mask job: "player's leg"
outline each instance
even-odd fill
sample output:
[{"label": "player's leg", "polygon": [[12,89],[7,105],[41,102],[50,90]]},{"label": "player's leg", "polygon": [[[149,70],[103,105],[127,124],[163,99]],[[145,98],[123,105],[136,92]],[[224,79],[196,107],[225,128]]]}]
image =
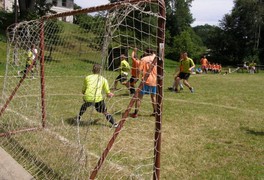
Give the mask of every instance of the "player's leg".
[{"label": "player's leg", "polygon": [[174,88],[175,92],[179,92],[178,89],[178,87],[180,83],[181,77],[179,76],[178,75],[175,79],[176,85],[175,86],[175,90]]},{"label": "player's leg", "polygon": [[183,90],[183,85],[180,80],[179,83],[180,90]]},{"label": "player's leg", "polygon": [[138,97],[135,103],[135,110],[133,114],[131,116],[132,118],[136,118],[138,115],[139,107],[140,109],[142,98],[143,100],[144,91],[142,90],[138,95]]},{"label": "player's leg", "polygon": [[194,93],[194,88],[189,84],[188,79],[189,78],[183,80],[184,85],[186,85],[189,89],[191,93]]},{"label": "player's leg", "polygon": [[153,92],[150,96],[151,98],[153,110],[153,113],[151,115],[155,116],[157,111],[157,107],[156,98],[156,92],[154,95]]},{"label": "player's leg", "polygon": [[104,114],[107,121],[111,123],[113,127],[117,127],[118,125],[119,124],[115,123],[115,121],[112,115],[107,112],[106,104],[105,103],[103,99],[102,101],[101,101],[97,103],[95,103],[95,108],[97,111],[98,112]]},{"label": "player's leg", "polygon": [[85,112],[88,107],[92,105],[92,103],[90,102],[84,102],[81,107],[79,113],[77,117],[77,122],[80,122],[81,117]]},{"label": "player's leg", "polygon": [[174,90],[176,86],[176,84],[175,77],[171,87],[168,88],[168,90],[174,91]]},{"label": "player's leg", "polygon": [[132,76],[129,82],[130,86],[129,85],[130,94],[134,94],[135,92],[135,85],[138,80],[138,79]]}]

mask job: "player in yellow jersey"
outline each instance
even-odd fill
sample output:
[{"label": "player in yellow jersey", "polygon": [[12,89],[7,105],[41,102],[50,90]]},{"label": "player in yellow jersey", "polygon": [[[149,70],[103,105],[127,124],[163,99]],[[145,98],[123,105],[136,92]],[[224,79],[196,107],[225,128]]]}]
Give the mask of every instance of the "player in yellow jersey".
[{"label": "player in yellow jersey", "polygon": [[108,81],[102,76],[100,74],[101,69],[101,65],[95,64],[92,70],[93,74],[91,75],[86,76],[82,89],[84,104],[81,106],[79,114],[76,121],[80,122],[81,117],[89,106],[94,106],[97,111],[97,112],[102,113],[105,115],[107,121],[111,123],[113,127],[117,127],[118,125],[114,120],[113,116],[107,112],[107,109],[103,98],[102,91],[104,91],[107,95],[110,98],[114,96],[114,94],[110,92]]},{"label": "player in yellow jersey", "polygon": [[116,90],[117,88],[117,86],[119,80],[122,85],[127,79],[128,74],[130,70],[130,66],[126,59],[126,56],[122,54],[120,57],[121,61],[119,69],[120,73],[115,80],[114,84],[114,88],[112,89]]},{"label": "player in yellow jersey", "polygon": [[31,72],[32,78],[36,78],[34,76],[34,68],[36,68],[37,61],[38,51],[35,47],[35,45],[31,45],[31,50],[30,48],[27,52],[27,59],[25,69],[22,71],[18,71],[18,75],[19,77],[22,72],[23,74],[22,78],[25,75],[29,67],[32,65],[30,72]]},{"label": "player in yellow jersey", "polygon": [[175,78],[176,83],[175,92],[179,92],[178,90],[178,86],[180,82],[181,79],[183,79],[183,84],[187,86],[190,90],[192,94],[194,92],[194,88],[190,86],[190,83],[189,85],[188,80],[191,74],[192,69],[196,66],[195,65],[192,59],[188,57],[188,55],[186,51],[184,54],[183,52],[183,57],[180,62],[180,71],[179,75]]}]

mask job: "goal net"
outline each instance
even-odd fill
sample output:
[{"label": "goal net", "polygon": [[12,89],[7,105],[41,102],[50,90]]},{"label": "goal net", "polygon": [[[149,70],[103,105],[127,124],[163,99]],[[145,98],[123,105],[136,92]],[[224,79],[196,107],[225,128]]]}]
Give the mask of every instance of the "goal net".
[{"label": "goal net", "polygon": [[[8,37],[6,69],[2,94],[0,118],[0,145],[7,151],[37,179],[127,179],[147,179],[152,178],[159,179],[160,161],[159,157],[160,147],[163,89],[163,62],[165,24],[165,6],[163,0],[128,0],[115,3],[58,14],[43,17],[38,20],[22,22],[9,27],[6,32]],[[137,56],[139,60],[147,48],[155,51],[157,57],[151,67],[157,67],[157,92],[156,97],[157,111],[155,116],[150,116],[153,112],[151,97],[147,95],[142,99],[138,117],[134,119],[129,116],[134,112],[134,105],[140,90],[147,77],[135,83],[136,93],[131,95],[129,89],[118,81],[117,89],[111,90],[115,97],[109,98],[104,95],[105,103],[108,111],[119,125],[117,128],[113,128],[102,113],[98,113],[93,106],[89,106],[78,123],[76,118],[83,103],[82,87],[86,76],[92,74],[92,66],[99,63],[102,67],[101,75],[107,79],[110,87],[114,88],[115,80],[120,73],[119,67],[121,54],[125,56],[132,69],[131,55],[134,48],[137,48]],[[130,70],[127,78],[128,82],[131,76]],[[73,23],[65,21],[73,18]]]}]

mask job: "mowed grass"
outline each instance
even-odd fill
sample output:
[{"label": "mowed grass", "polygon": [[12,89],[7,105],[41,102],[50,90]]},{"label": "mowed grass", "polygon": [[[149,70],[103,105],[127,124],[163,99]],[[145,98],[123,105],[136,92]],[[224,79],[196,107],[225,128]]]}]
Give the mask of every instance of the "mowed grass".
[{"label": "mowed grass", "polygon": [[[263,112],[264,98],[263,94],[264,90],[264,73],[262,72],[253,75],[245,73],[234,73],[225,75],[211,74],[192,75],[189,81],[195,89],[195,93],[192,95],[186,87],[179,95],[166,89],[172,84],[175,63],[167,59],[165,63],[164,94],[162,129],[161,168],[161,179],[264,179],[264,112]],[[52,91],[52,89],[57,89],[58,94],[52,94],[53,98],[48,102],[58,104],[52,107],[58,112],[54,115],[64,120],[71,119],[78,111],[82,102],[80,92],[82,85],[83,77],[78,78],[81,74],[86,75],[91,65],[87,65],[88,67],[83,66],[72,68],[67,68],[67,74],[78,77],[59,78],[57,81],[55,79],[47,77],[48,86],[46,91]],[[150,135],[142,131],[136,131],[136,128],[142,129],[143,128],[147,129],[148,121],[152,129],[154,118],[150,118],[146,116],[146,112],[151,112],[151,106],[149,102],[149,97],[145,96],[141,111],[141,114],[145,121],[127,121],[124,126],[124,130],[119,135],[121,139],[126,141],[117,144],[114,148],[116,152],[120,149],[124,148],[113,162],[117,162],[136,165],[139,155],[136,150],[139,149],[144,149],[144,139],[140,139],[142,133]],[[32,154],[47,154],[43,160],[45,162],[51,162],[57,165],[56,158],[62,154],[56,154],[57,150],[61,150],[66,147],[61,147],[57,140],[50,138],[50,142],[38,142],[39,136],[47,136],[46,131],[26,134],[26,138],[36,142],[31,144]],[[114,106],[113,110],[123,109],[127,106],[129,98],[124,92],[117,93],[115,97],[108,102],[109,107]],[[100,155],[105,144],[101,145],[101,149],[96,147],[100,141],[102,131],[97,124],[91,128],[92,133],[88,134],[96,141],[90,142],[94,148],[93,151]],[[68,136],[76,133],[75,129],[70,128],[73,124],[64,124],[67,130],[63,129],[57,131],[62,137],[66,137],[72,141],[76,141],[75,136]],[[64,172],[72,168],[66,166],[71,164],[71,159],[65,159],[66,162],[63,170],[58,170],[55,165],[54,171]],[[105,74],[109,79],[110,85],[118,73],[106,71]],[[85,136],[88,130],[80,126],[81,142],[87,141]],[[105,140],[110,139],[113,131],[111,129],[104,131]],[[98,172],[104,174],[103,178],[112,177],[119,178],[111,175],[112,172],[104,172],[105,168]],[[47,143],[54,144],[58,143],[58,149],[55,150],[48,146],[40,146]],[[58,63],[54,68],[54,72],[64,71]],[[0,88],[3,86],[3,76],[5,72],[1,71]],[[61,124],[61,119],[57,121],[51,122],[54,127]],[[127,154],[128,159],[122,159],[122,153]],[[120,119],[120,114],[115,114],[116,121]],[[133,151],[129,152],[130,146],[129,145],[132,141]],[[96,159],[92,158],[93,162],[91,166],[94,167]],[[74,95],[74,97],[67,98],[67,94]],[[59,158],[60,162],[64,157],[63,155]],[[132,130],[127,127],[134,126]],[[85,60],[79,63],[85,64]],[[124,98],[127,104],[123,104]],[[103,119],[99,114],[97,117]],[[1,66],[4,64],[1,59]],[[74,98],[80,100],[73,101]],[[49,131],[54,130],[50,127]],[[70,151],[69,154],[75,153]]]},{"label": "mowed grass", "polygon": [[[208,74],[206,75],[192,75],[189,82],[195,87],[195,94],[191,94],[185,87],[183,93],[176,94],[171,92],[165,92],[163,126],[163,147],[162,152],[165,153],[162,157],[162,162],[167,165],[164,170],[169,168],[174,179],[181,177],[185,178],[212,179],[264,179],[264,140],[264,124],[262,108],[264,104],[263,87],[263,73],[254,74],[254,75],[238,73],[223,75]],[[165,175],[164,173],[164,177],[169,178],[172,176]]]}]

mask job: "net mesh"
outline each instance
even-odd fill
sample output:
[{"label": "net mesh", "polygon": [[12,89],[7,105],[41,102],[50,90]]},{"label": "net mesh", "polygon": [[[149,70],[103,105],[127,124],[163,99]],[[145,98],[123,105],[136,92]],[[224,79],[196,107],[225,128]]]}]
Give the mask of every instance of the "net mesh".
[{"label": "net mesh", "polygon": [[[81,118],[81,122],[77,123],[76,118],[82,104],[82,88],[84,79],[87,75],[92,74],[92,66],[96,63],[102,65],[103,69],[101,73],[109,82],[110,87],[114,87],[114,82],[119,73],[120,58],[121,54],[125,54],[130,65],[132,64],[131,55],[133,49],[138,48],[137,56],[141,57],[146,49],[154,49],[158,55],[160,33],[165,31],[158,26],[158,18],[165,19],[160,15],[159,2],[153,1],[140,1],[136,3],[118,3],[118,6],[109,6],[109,9],[87,8],[94,11],[82,11],[58,15],[57,17],[73,16],[74,24],[57,20],[55,16],[47,17],[38,20],[22,22],[8,28],[7,66],[2,94],[2,105],[9,101],[10,102],[1,115],[0,127],[1,139],[1,146],[5,149],[37,179],[87,179],[100,158],[115,130],[102,114],[97,112],[94,107],[89,107]],[[108,155],[97,176],[98,179],[128,179],[147,179],[153,175],[155,140],[155,117],[150,116],[153,112],[151,100],[148,96],[144,96],[137,119],[128,118]],[[104,98],[109,113],[113,115],[116,122],[120,121],[132,98],[127,87],[119,83],[116,90],[112,92],[116,95],[112,98]],[[25,66],[29,60],[29,55],[33,50],[33,62],[29,66]],[[163,74],[157,74],[162,78]]]}]

